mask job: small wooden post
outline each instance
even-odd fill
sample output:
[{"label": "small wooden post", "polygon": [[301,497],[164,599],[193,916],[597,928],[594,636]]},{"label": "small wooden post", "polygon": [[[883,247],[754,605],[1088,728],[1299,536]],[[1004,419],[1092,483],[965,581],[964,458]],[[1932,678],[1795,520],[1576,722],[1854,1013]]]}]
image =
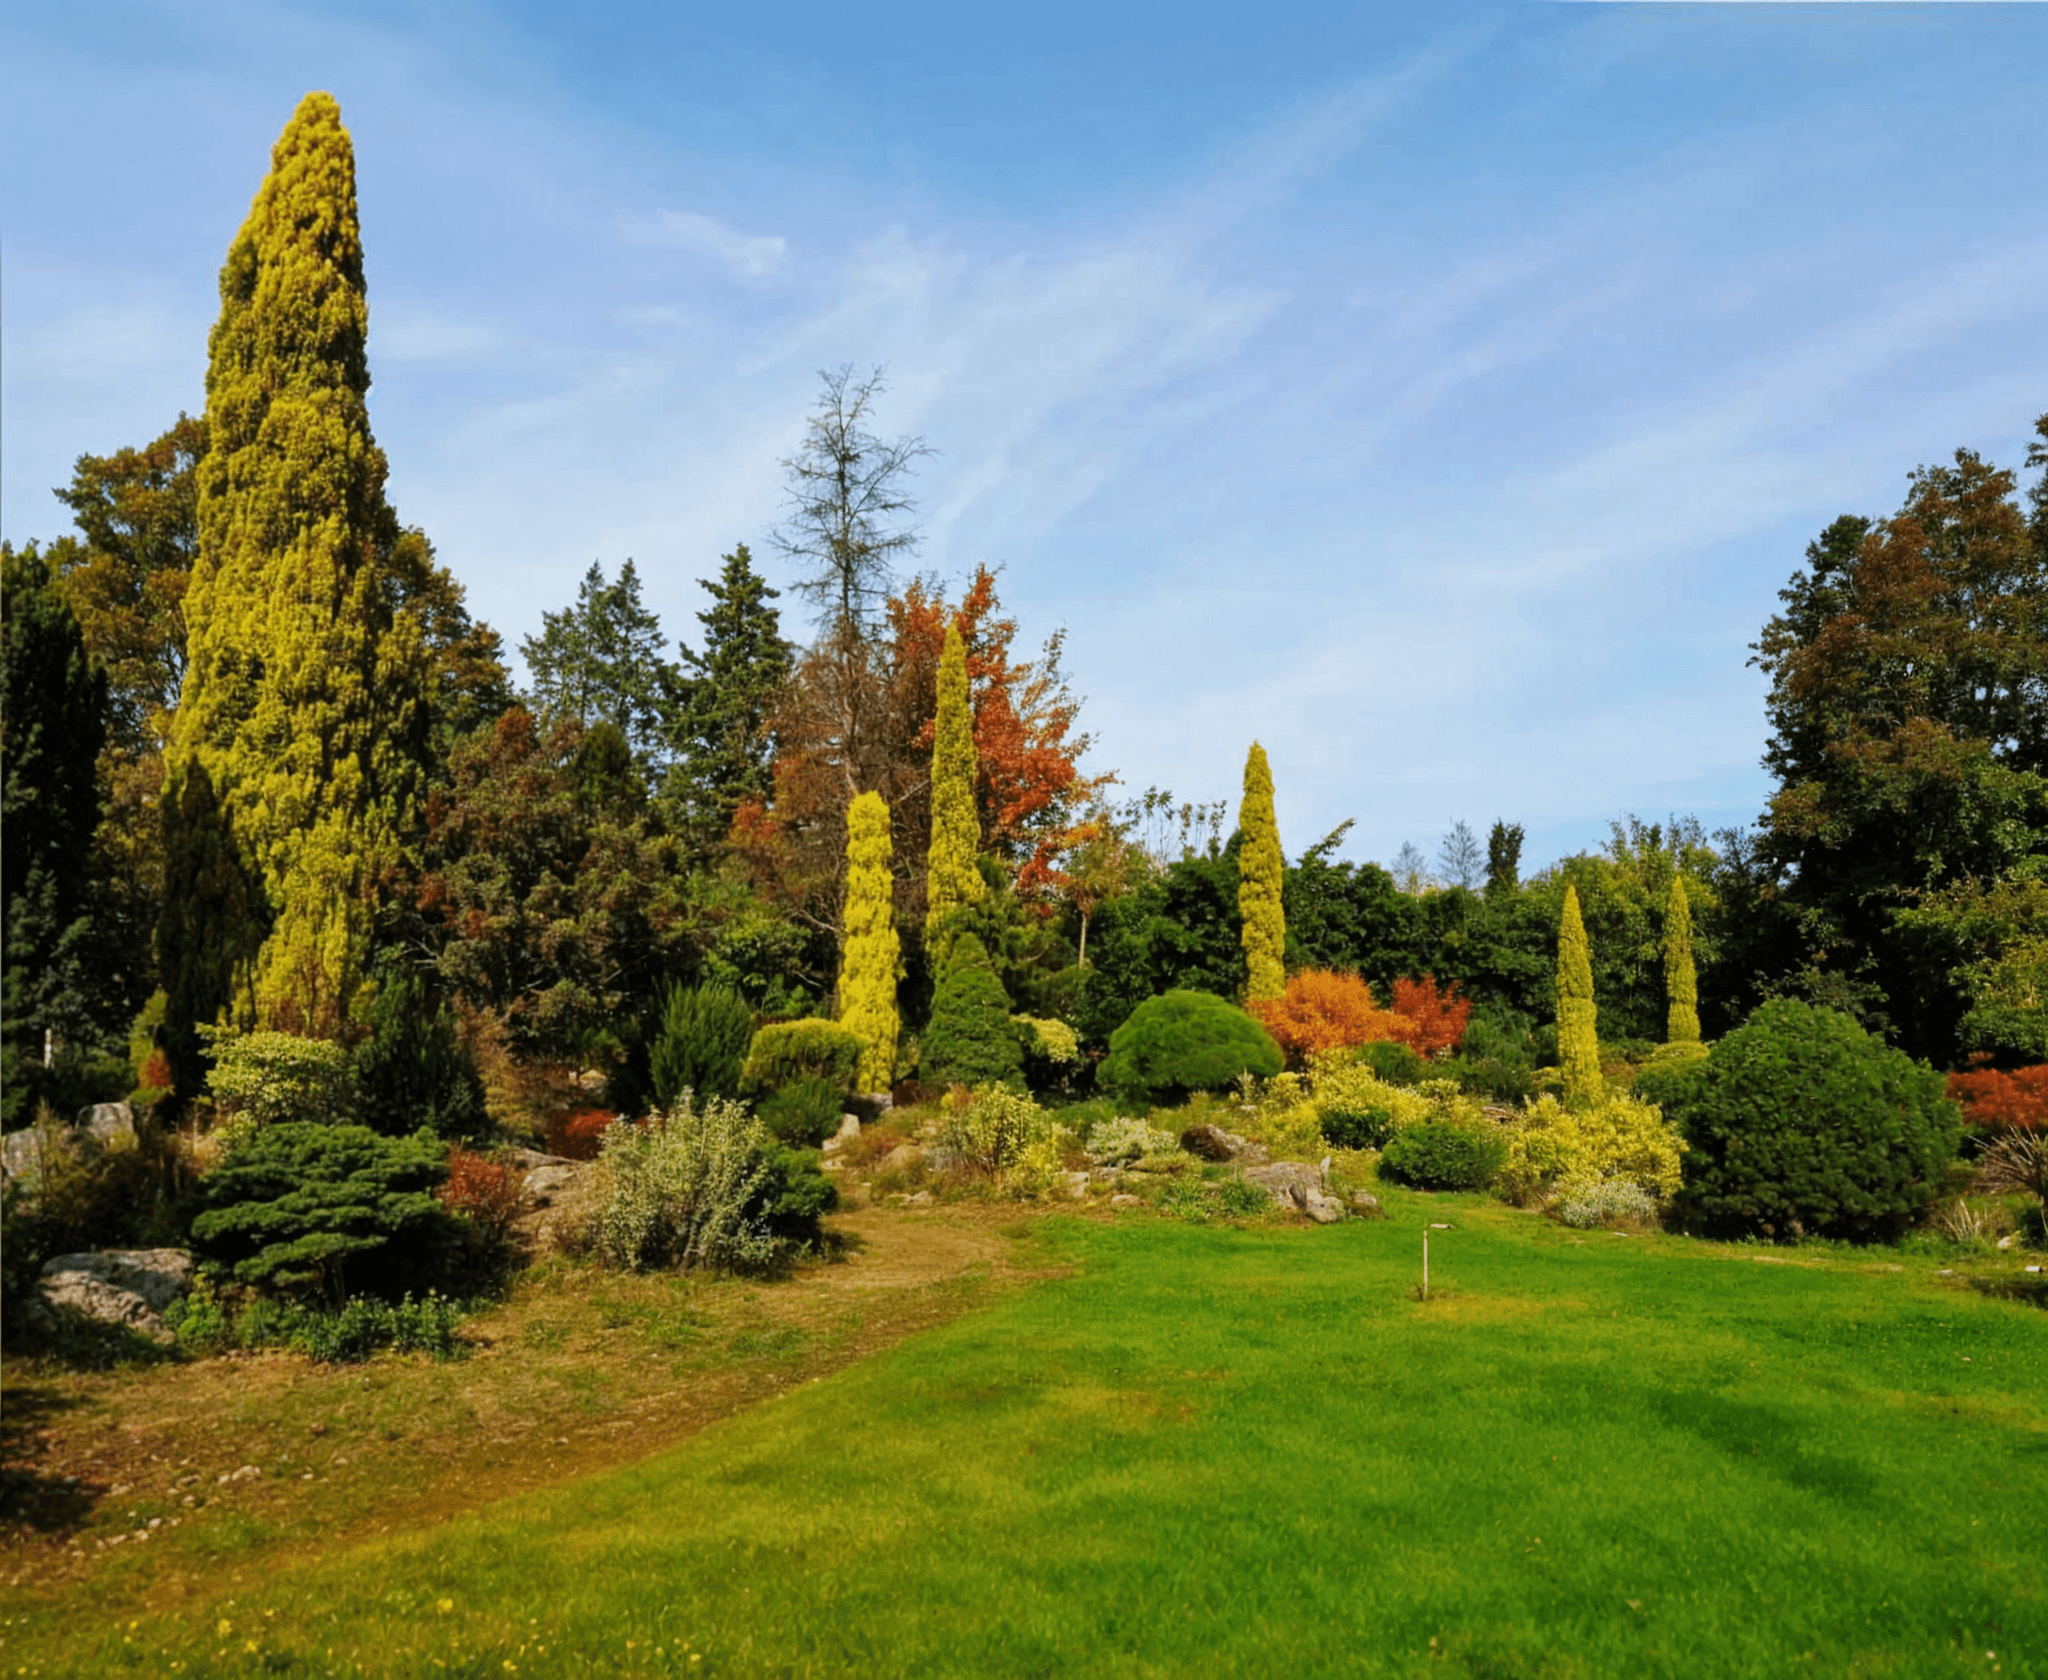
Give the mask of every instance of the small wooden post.
[{"label": "small wooden post", "polygon": [[1427,1301],[1429,1296],[1429,1234],[1426,1228],[1423,1233],[1422,1248],[1422,1300]]}]

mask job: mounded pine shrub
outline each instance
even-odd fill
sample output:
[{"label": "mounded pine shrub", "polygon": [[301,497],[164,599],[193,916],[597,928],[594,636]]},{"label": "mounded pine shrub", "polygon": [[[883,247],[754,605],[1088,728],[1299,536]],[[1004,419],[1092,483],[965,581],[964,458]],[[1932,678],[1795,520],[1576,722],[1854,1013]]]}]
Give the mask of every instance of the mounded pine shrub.
[{"label": "mounded pine shrub", "polygon": [[1098,1083],[1117,1094],[1158,1103],[1179,1102],[1195,1091],[1225,1089],[1247,1072],[1264,1078],[1279,1074],[1284,1064],[1282,1053],[1270,1035],[1244,1011],[1212,993],[1176,989],[1141,1003],[1111,1037],[1109,1053],[1098,1072]]},{"label": "mounded pine shrub", "polygon": [[1892,1240],[1924,1214],[1958,1145],[1958,1118],[1941,1075],[1882,1043],[1845,1014],[1783,998],[1764,1005],[1696,1062],[1657,1083],[1663,1107],[1689,1143],[1677,1210],[1691,1227],[1712,1234],[1789,1241],[1810,1235],[1862,1242]]},{"label": "mounded pine shrub", "polygon": [[192,1223],[193,1247],[200,1257],[229,1267],[237,1281],[268,1291],[323,1298],[334,1305],[358,1290],[392,1294],[434,1279],[451,1252],[454,1224],[433,1193],[447,1177],[445,1146],[427,1134],[388,1139],[363,1126],[302,1120],[278,1122],[256,1131],[200,1182],[201,1211]]}]

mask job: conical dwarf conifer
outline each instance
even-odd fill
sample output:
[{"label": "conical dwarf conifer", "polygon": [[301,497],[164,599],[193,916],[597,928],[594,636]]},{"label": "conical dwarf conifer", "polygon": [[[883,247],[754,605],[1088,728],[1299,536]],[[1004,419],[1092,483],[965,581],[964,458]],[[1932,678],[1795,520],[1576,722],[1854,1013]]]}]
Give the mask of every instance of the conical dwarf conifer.
[{"label": "conical dwarf conifer", "polygon": [[897,992],[900,946],[894,922],[890,821],[887,804],[878,792],[860,794],[849,806],[844,932],[839,987],[839,1024],[860,1035],[864,1042],[859,1072],[860,1089],[867,1092],[888,1091],[893,1084],[899,1027]]},{"label": "conical dwarf conifer", "polygon": [[1691,916],[1682,877],[1674,875],[1668,900],[1663,951],[1668,1003],[1667,1041],[1674,1044],[1697,1044],[1701,1038]]},{"label": "conical dwarf conifer", "polygon": [[1246,764],[1239,824],[1242,841],[1239,852],[1241,935],[1247,970],[1246,1000],[1278,998],[1285,994],[1284,944],[1285,926],[1282,896],[1284,863],[1277,828],[1271,772],[1262,746],[1253,742]]},{"label": "conical dwarf conifer", "polygon": [[1559,1062],[1566,1102],[1596,1102],[1605,1092],[1600,1068],[1596,1010],[1589,949],[1575,886],[1568,884],[1561,917],[1557,964],[1557,1026]]},{"label": "conical dwarf conifer", "polygon": [[947,625],[937,684],[937,700],[931,774],[931,836],[928,857],[926,926],[926,946],[933,973],[943,973],[951,941],[948,921],[958,909],[981,900],[988,890],[977,865],[980,832],[975,793],[978,769],[963,638],[956,624]]},{"label": "conical dwarf conifer", "polygon": [[[399,859],[400,839],[412,821],[425,658],[417,620],[391,606],[396,591],[378,535],[386,467],[367,420],[367,317],[351,143],[331,96],[307,94],[273,149],[271,168],[221,270],[221,313],[210,337],[207,394],[208,451],[197,467],[199,547],[186,600],[188,663],[167,762],[166,841],[169,853],[232,854],[261,892],[266,933],[253,959],[238,958],[232,985],[168,986],[173,999],[205,992],[220,1007],[246,997],[262,1025],[309,1033],[340,1033],[359,1012],[375,888]],[[210,809],[219,835],[188,833],[180,824]],[[211,797],[187,798],[186,783],[203,770]],[[167,936],[163,960],[174,970],[185,953]],[[200,940],[209,951],[231,950],[233,937]]]}]

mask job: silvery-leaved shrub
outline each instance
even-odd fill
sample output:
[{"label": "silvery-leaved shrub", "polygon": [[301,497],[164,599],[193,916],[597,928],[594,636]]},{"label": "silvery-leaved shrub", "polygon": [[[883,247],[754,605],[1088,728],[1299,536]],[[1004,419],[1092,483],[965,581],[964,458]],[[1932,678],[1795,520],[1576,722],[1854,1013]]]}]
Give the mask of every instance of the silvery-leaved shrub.
[{"label": "silvery-leaved shrub", "polygon": [[1630,1179],[1612,1179],[1576,1186],[1565,1194],[1556,1205],[1556,1215],[1562,1223],[1573,1228],[1584,1229],[1621,1224],[1647,1225],[1656,1222],[1660,1204],[1654,1193]]},{"label": "silvery-leaved shrub", "polygon": [[589,1232],[594,1250],[606,1262],[627,1269],[673,1267],[743,1270],[772,1264],[782,1245],[768,1226],[760,1206],[769,1176],[771,1139],[764,1125],[735,1100],[714,1097],[680,1104],[639,1124],[614,1124],[605,1131],[599,1157],[603,1191]]},{"label": "silvery-leaved shrub", "polygon": [[1170,1154],[1175,1148],[1175,1139],[1171,1134],[1154,1127],[1143,1118],[1119,1116],[1099,1122],[1089,1131],[1085,1145],[1087,1154],[1102,1165],[1127,1166],[1146,1156]]}]

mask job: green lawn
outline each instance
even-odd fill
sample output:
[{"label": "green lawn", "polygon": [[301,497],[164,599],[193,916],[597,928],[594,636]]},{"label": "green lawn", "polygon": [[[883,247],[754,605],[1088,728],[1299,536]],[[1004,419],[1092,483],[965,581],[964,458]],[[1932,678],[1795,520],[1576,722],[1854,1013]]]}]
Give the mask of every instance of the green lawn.
[{"label": "green lawn", "polygon": [[[1475,1199],[1393,1194],[1387,1220],[1320,1230],[1047,1219],[1031,1239],[1073,1271],[745,1414],[654,1460],[417,1534],[322,1558],[175,1619],[94,1628],[75,1605],[14,1614],[0,1659],[6,1673],[907,1674],[2048,1675],[2048,1314],[1962,1292],[1920,1262],[1706,1247],[1671,1238],[1577,1234]],[[1434,1300],[1415,1300],[1421,1226],[1432,1218]]]}]

